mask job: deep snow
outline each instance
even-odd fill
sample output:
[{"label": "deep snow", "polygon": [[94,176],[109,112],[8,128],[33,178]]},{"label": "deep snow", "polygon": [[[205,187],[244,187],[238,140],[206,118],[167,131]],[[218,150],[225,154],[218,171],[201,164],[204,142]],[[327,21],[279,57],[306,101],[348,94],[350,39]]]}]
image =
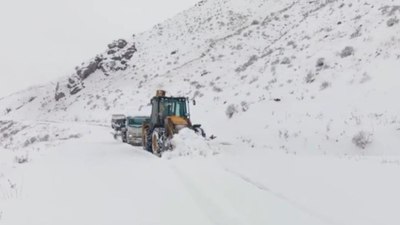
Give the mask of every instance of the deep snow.
[{"label": "deep snow", "polygon": [[[400,142],[400,105],[396,104],[399,93],[400,6],[393,0],[323,1],[207,0],[146,32],[127,40],[127,45],[116,52],[114,46],[101,54],[104,66],[80,81],[78,71],[91,65],[93,59],[80,65],[72,75],[40,87],[34,87],[0,99],[0,224],[183,224],[318,224],[363,225],[400,224],[398,212],[400,183],[398,179],[400,164],[399,150]],[[190,108],[192,123],[201,123],[207,134],[218,136],[215,140],[204,140],[185,129],[172,140],[177,151],[167,153],[160,159],[136,147],[127,146],[112,138],[109,123],[112,113],[125,113],[129,115],[149,115],[149,101],[157,89],[166,89],[168,95],[187,96],[198,103]],[[125,64],[116,59],[133,46],[138,49]],[[82,89],[72,95],[71,82]],[[125,66],[125,70],[109,70]]]},{"label": "deep snow", "polygon": [[[159,158],[141,149],[124,144],[119,140],[114,140],[108,128],[96,126],[86,126],[89,132],[79,139],[64,140],[59,144],[29,152],[29,163],[17,164],[9,151],[0,151],[0,194],[0,223],[9,225],[20,224],[42,225],[51,224],[185,224],[296,224],[315,225],[330,224],[350,225],[359,224],[398,224],[400,220],[397,210],[400,199],[398,193],[400,186],[397,178],[400,171],[400,157],[359,157],[305,156],[292,155],[261,149],[250,149],[244,145],[233,145],[214,141],[213,147],[219,149],[218,154],[199,154],[195,151],[191,154],[167,154],[168,157]],[[182,142],[177,144],[177,148],[187,147],[188,143],[197,143],[202,146],[209,144],[204,139],[201,143],[197,136],[186,134],[178,137]],[[63,123],[57,125],[63,127],[79,125]]]}]

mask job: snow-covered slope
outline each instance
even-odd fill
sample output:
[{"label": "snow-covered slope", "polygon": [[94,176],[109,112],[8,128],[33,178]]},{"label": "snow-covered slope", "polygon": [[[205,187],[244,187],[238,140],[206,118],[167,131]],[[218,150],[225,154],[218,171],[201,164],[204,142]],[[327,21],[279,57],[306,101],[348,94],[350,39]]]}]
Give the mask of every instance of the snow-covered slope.
[{"label": "snow-covered slope", "polygon": [[[33,87],[0,99],[0,224],[158,224],[162,225],[195,224],[285,224],[400,225],[398,209],[400,183],[395,178],[399,175],[400,118],[399,91],[400,33],[400,4],[393,0],[324,1],[254,0],[203,0],[192,8],[142,34],[111,43],[103,52],[79,66],[69,76],[46,85]],[[184,95],[196,100],[197,104],[191,107],[193,122],[203,124],[208,135],[214,134],[218,139],[206,140],[187,130],[182,130],[172,141],[176,148],[159,159],[138,147],[132,147],[112,138],[109,122],[112,113],[149,114],[148,102],[157,89],[165,89],[169,95]]]},{"label": "snow-covered slope", "polygon": [[119,40],[109,45],[103,53],[77,67],[71,76],[41,87],[37,87],[0,99],[0,111],[4,119],[71,121],[88,121],[98,123],[108,123],[111,113],[122,112],[133,115],[149,113],[147,104],[157,89],[165,89],[171,95],[181,95],[196,99],[198,104],[192,108],[193,121],[203,124],[208,134],[214,134],[223,140],[241,142],[254,147],[277,149],[292,153],[331,154],[398,154],[397,147],[400,143],[400,105],[395,103],[399,94],[398,84],[400,80],[398,73],[400,58],[400,6],[393,0],[328,1],[256,0],[205,0],[186,11],[146,32],[125,40]]}]

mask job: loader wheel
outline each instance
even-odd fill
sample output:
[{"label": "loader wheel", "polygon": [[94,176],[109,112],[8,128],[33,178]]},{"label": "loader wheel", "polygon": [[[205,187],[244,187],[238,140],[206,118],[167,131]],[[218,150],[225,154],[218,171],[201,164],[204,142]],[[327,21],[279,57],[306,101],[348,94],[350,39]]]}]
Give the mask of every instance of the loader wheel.
[{"label": "loader wheel", "polygon": [[142,144],[143,150],[147,150],[147,136],[148,130],[149,129],[146,128],[142,129]]},{"label": "loader wheel", "polygon": [[161,146],[159,144],[159,136],[157,132],[153,132],[152,137],[151,146],[152,144],[152,150],[153,154],[159,156],[160,158],[161,154]]},{"label": "loader wheel", "polygon": [[146,142],[145,150],[150,151],[148,152],[152,152],[152,133],[150,129],[148,129],[147,128],[146,133],[145,137],[146,139],[145,144]]},{"label": "loader wheel", "polygon": [[143,150],[147,150],[147,146],[146,148],[147,144],[147,143],[145,139],[147,137],[143,137],[142,140],[142,146]]}]

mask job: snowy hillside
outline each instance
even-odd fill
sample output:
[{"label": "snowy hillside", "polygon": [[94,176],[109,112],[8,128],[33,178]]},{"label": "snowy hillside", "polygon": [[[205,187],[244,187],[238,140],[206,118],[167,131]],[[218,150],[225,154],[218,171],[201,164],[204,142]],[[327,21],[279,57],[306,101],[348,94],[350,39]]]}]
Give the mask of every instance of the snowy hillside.
[{"label": "snowy hillside", "polygon": [[[0,225],[129,224],[185,225],[190,224],[209,225],[241,224],[258,225],[272,224],[283,225],[362,225],[400,224],[398,209],[400,184],[397,180],[400,166],[400,107],[396,98],[400,95],[400,3],[393,0],[365,0],[353,1],[335,0],[315,1],[263,0],[203,0],[193,7],[143,33],[111,43],[98,55],[76,67],[69,76],[42,86],[33,87],[0,99]],[[175,151],[165,153],[161,159],[137,147],[129,146],[113,138],[109,126],[111,114],[148,115],[150,99],[158,89],[165,89],[168,95],[189,97],[198,104],[191,106],[192,122],[202,124],[207,134],[217,136],[215,140],[204,139],[189,130],[183,130],[172,139]]]},{"label": "snowy hillside", "polygon": [[[393,1],[378,1],[368,0],[351,2],[343,1],[280,1],[246,0],[241,1],[211,0],[200,2],[194,7],[144,33],[134,36],[126,41],[119,40],[109,45],[106,51],[77,67],[73,75],[54,83],[15,94],[1,100],[0,109],[4,117],[39,120],[86,121],[107,123],[112,112],[124,112],[132,115],[149,113],[146,106],[156,89],[165,89],[171,95],[181,95],[196,99],[199,104],[192,109],[193,119],[204,125],[207,131],[222,138],[244,142],[252,146],[282,150],[295,153],[330,154],[366,154],[397,154],[400,132],[399,105],[395,104],[398,94],[398,73],[400,38],[400,6]],[[352,143],[354,138],[359,140],[360,149]]]}]

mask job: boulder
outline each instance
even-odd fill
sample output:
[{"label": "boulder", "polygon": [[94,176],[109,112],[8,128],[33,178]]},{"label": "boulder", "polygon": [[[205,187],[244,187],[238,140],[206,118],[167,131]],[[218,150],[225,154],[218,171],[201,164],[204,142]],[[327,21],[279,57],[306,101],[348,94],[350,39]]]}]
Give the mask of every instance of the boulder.
[{"label": "boulder", "polygon": [[111,49],[117,48],[121,49],[125,47],[128,43],[123,39],[119,39],[115,41],[110,44],[108,44],[108,48]]},{"label": "boulder", "polygon": [[58,101],[62,98],[66,97],[65,96],[65,93],[60,91],[60,85],[61,84],[57,83],[55,93],[55,100]]}]

